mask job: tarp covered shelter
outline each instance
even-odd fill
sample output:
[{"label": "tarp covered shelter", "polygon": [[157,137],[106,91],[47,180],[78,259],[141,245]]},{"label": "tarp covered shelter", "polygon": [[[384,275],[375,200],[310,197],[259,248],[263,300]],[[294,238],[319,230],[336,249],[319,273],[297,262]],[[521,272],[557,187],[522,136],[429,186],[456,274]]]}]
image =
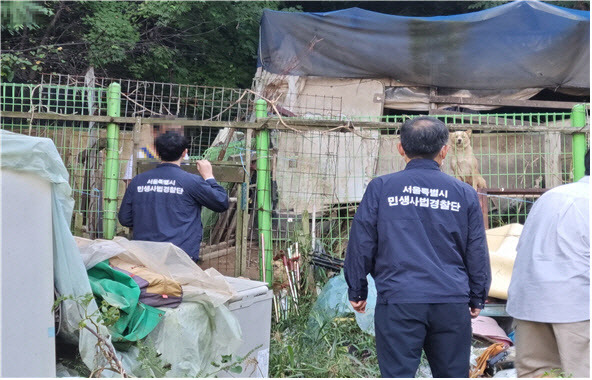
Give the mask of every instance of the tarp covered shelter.
[{"label": "tarp covered shelter", "polygon": [[[382,79],[385,84],[385,97],[417,95],[416,87],[438,88],[441,95],[464,95],[454,93],[460,90],[471,96],[507,96],[522,91],[521,99],[528,99],[544,88],[576,94],[588,94],[590,85],[590,13],[551,5],[538,1],[516,1],[482,11],[458,15],[430,17],[408,17],[384,14],[355,8],[323,13],[300,13],[265,10],[261,20],[258,65],[261,72],[279,76],[373,79]],[[411,93],[389,93],[389,86],[411,88]],[[384,78],[389,78],[391,83],[385,83]]]}]

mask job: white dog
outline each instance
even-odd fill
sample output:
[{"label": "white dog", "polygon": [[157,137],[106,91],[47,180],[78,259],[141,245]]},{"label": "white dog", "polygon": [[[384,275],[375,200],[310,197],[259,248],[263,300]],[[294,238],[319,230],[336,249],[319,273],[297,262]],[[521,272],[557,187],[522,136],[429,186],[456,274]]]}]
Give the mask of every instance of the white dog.
[{"label": "white dog", "polygon": [[480,174],[478,167],[479,165],[477,160],[474,155],[471,144],[471,130],[465,131],[458,131],[450,134],[451,156],[451,166],[455,176],[462,181],[471,185],[475,190],[488,187],[484,179]]}]

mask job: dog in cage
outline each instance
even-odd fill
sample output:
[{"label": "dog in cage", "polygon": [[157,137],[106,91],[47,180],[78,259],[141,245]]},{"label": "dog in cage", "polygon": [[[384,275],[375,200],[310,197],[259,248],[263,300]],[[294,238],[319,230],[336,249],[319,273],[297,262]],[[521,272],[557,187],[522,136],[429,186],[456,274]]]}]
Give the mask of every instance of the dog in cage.
[{"label": "dog in cage", "polygon": [[451,167],[455,176],[462,181],[471,185],[476,190],[487,187],[486,181],[481,175],[479,171],[479,163],[474,154],[471,142],[472,130],[467,130],[465,131],[458,131],[450,133],[450,139],[451,151],[449,154]]}]

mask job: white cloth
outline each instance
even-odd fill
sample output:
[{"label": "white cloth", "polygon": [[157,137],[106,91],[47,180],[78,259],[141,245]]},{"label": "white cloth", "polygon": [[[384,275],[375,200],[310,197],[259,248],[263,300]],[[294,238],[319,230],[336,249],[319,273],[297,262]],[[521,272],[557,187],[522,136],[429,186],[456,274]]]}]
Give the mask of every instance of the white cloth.
[{"label": "white cloth", "polygon": [[528,216],[517,247],[517,255],[508,292],[507,312],[515,318],[528,321],[552,323],[564,323],[590,320],[590,227],[589,206],[590,192],[589,175],[577,182],[557,187],[547,192],[535,203]]},{"label": "white cloth", "polygon": [[[133,153],[131,153],[128,162],[126,166],[126,170],[122,179],[125,180],[131,180],[133,177]],[[143,150],[139,150],[137,153],[137,158],[142,159],[150,158]],[[189,156],[187,154],[184,156],[184,160],[189,160]],[[141,148],[144,149],[148,149],[146,148]]]}]

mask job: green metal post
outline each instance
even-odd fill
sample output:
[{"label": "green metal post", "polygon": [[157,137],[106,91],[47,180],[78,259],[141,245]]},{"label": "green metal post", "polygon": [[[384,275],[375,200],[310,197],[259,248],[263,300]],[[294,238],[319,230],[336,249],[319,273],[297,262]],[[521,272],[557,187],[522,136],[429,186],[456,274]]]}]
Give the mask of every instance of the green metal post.
[{"label": "green metal post", "polygon": [[[116,232],[118,188],[119,166],[119,126],[115,123],[108,123],[107,128],[107,139],[106,156],[105,173],[104,218],[104,239],[112,239]],[[107,93],[107,115],[113,117],[120,117],[121,93],[121,88],[119,83],[111,83],[108,88]]]},{"label": "green metal post", "polygon": [[[574,133],[572,136],[572,156],[574,181],[577,181],[585,175],[584,159],[587,148],[585,133]],[[573,107],[571,115],[571,126],[577,128],[582,128],[586,126],[586,110],[584,104],[578,104]]]},{"label": "green metal post", "polygon": [[[265,280],[271,287],[272,283],[273,267],[271,229],[272,224],[271,213],[271,180],[269,160],[269,148],[270,138],[268,130],[260,130],[257,135],[256,142],[256,149],[257,159],[256,163],[257,173],[257,197],[259,244],[260,247],[262,239],[263,241],[265,256]],[[267,116],[267,102],[261,98],[256,101],[256,116],[258,120]],[[263,266],[261,266],[260,273],[261,279],[263,279]]]}]

